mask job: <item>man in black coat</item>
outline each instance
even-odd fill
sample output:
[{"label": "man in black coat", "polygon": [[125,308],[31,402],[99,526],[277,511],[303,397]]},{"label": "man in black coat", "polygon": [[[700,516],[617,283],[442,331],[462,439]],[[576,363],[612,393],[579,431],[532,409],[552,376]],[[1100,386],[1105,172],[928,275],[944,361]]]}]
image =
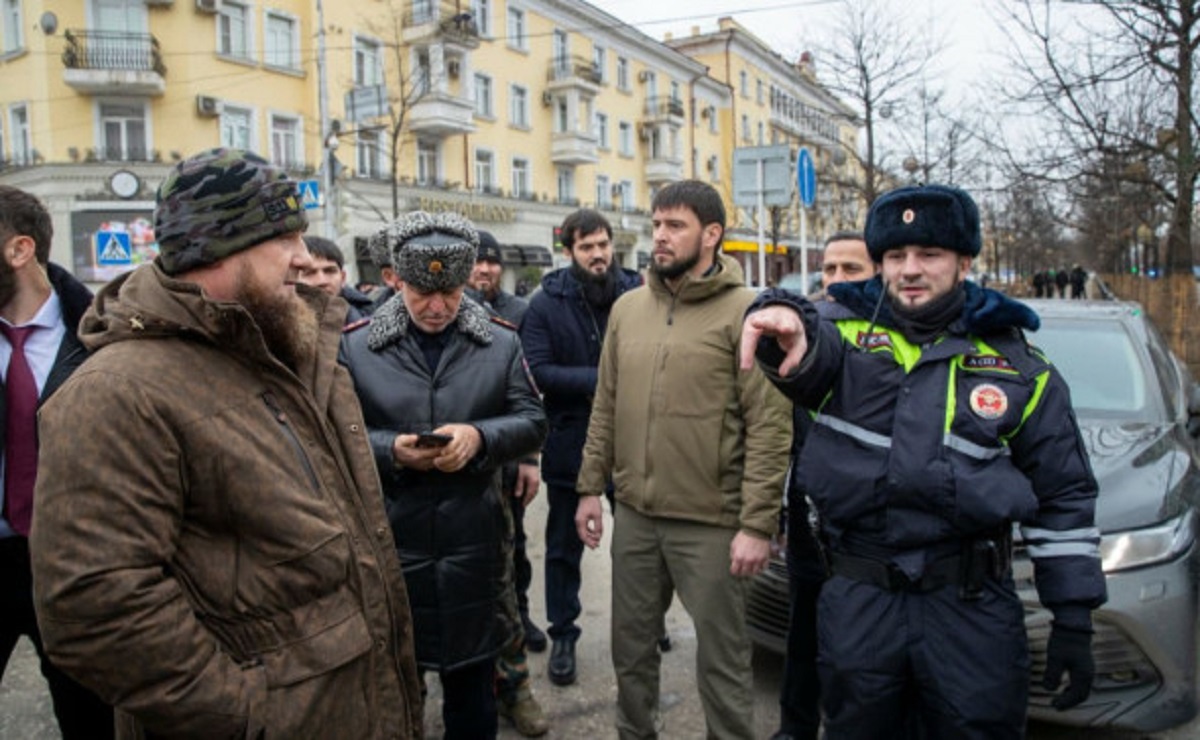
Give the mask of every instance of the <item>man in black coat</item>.
[{"label": "man in black coat", "polygon": [[398,293],[377,309],[370,321],[346,330],[342,356],[353,377],[385,494],[385,503],[409,592],[419,666],[440,673],[446,738],[484,739],[497,735],[497,708],[493,686],[495,658],[505,637],[498,615],[503,586],[503,506],[497,478],[502,465],[536,453],[546,434],[546,418],[515,331],[493,319],[481,306],[463,294],[475,257],[479,237],[470,222],[454,213],[433,215],[418,211],[399,218],[371,239],[388,247],[399,282]]},{"label": "man in black coat", "polygon": [[[86,358],[86,351],[75,336],[79,323],[93,296],[63,268],[49,262],[52,233],[51,217],[36,197],[16,188],[0,185],[0,368],[4,391],[0,413],[0,469],[4,473],[0,491],[0,676],[20,635],[30,638],[39,657],[42,675],[47,679],[58,725],[65,740],[76,738],[112,738],[114,729],[112,709],[53,665],[44,652],[34,610],[28,539],[37,464],[36,410]],[[15,397],[28,390],[32,395]]]},{"label": "man in black coat", "polygon": [[299,277],[301,282],[322,290],[332,296],[340,296],[350,304],[346,317],[347,324],[360,320],[369,315],[374,306],[372,299],[346,283],[346,275],[344,265],[344,256],[340,248],[332,240],[312,235],[305,235],[303,239],[312,260],[311,266],[302,270]]},{"label": "man in black coat", "polygon": [[551,430],[543,451],[542,472],[548,488],[549,512],[546,525],[545,587],[549,633],[554,645],[548,669],[549,678],[557,685],[569,685],[577,679],[574,646],[581,632],[576,622],[582,610],[579,598],[583,545],[576,532],[574,517],[579,498],[575,489],[596,381],[600,351],[611,307],[621,294],[641,284],[640,277],[633,271],[622,269],[614,261],[611,226],[601,213],[583,208],[569,215],[561,228],[564,248],[572,264],[547,274],[542,281],[542,290],[533,296],[521,327],[521,337],[532,373],[544,395]]}]

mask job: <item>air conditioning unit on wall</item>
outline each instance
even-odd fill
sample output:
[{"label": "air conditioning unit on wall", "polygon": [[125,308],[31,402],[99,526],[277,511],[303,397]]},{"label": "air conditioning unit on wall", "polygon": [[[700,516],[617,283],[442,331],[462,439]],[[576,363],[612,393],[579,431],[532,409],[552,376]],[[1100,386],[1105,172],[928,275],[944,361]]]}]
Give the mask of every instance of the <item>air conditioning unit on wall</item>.
[{"label": "air conditioning unit on wall", "polygon": [[219,11],[220,0],[195,0],[195,6],[198,12],[214,14]]},{"label": "air conditioning unit on wall", "polygon": [[169,7],[174,4],[174,0],[145,0],[145,5],[152,7]]},{"label": "air conditioning unit on wall", "polygon": [[545,106],[551,106],[554,101],[554,97],[552,93],[547,90],[542,93],[542,104]]},{"label": "air conditioning unit on wall", "polygon": [[654,73],[648,70],[644,70],[638,73],[638,82],[644,83],[648,81]]},{"label": "air conditioning unit on wall", "polygon": [[210,118],[219,116],[222,111],[222,103],[218,98],[199,94],[196,98],[196,108],[198,116]]}]

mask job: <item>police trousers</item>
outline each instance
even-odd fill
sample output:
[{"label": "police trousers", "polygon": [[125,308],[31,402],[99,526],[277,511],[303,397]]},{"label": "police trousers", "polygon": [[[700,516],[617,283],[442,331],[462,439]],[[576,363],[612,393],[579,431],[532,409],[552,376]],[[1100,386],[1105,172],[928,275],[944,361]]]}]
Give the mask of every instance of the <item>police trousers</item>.
[{"label": "police trousers", "polygon": [[889,737],[993,740],[1024,737],[1030,663],[1022,608],[1010,576],[984,579],[978,599],[962,600],[954,583],[929,591],[892,590],[835,574],[823,587],[818,604],[818,661],[827,740],[871,740]]}]

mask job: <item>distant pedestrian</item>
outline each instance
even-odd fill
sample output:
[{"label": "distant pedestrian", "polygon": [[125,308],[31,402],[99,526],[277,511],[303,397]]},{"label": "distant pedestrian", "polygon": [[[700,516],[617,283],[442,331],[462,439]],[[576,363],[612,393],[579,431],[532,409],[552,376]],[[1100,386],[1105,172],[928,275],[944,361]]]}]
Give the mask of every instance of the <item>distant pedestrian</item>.
[{"label": "distant pedestrian", "polygon": [[1084,299],[1086,291],[1087,273],[1079,264],[1076,264],[1071,271],[1070,279],[1072,295],[1072,299]]},{"label": "distant pedestrian", "polygon": [[1043,270],[1036,271],[1032,278],[1032,282],[1034,290],[1034,296],[1037,298],[1047,297],[1048,274]]},{"label": "distant pedestrian", "polygon": [[1070,281],[1069,271],[1065,268],[1055,271],[1054,284],[1057,289],[1059,299],[1067,299],[1066,291]]}]

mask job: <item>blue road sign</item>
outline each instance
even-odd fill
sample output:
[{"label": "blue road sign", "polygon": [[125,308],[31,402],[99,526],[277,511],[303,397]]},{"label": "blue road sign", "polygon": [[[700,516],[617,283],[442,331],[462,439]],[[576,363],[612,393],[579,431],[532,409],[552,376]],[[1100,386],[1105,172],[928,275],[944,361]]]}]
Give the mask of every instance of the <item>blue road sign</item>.
[{"label": "blue road sign", "polygon": [[132,264],[132,256],[130,235],[124,232],[108,231],[99,231],[96,236],[97,263],[101,266],[126,266]]},{"label": "blue road sign", "polygon": [[805,207],[812,207],[815,202],[817,183],[814,164],[810,152],[805,146],[799,149],[797,161],[797,179],[800,198]]},{"label": "blue road sign", "polygon": [[303,208],[307,210],[318,208],[321,204],[320,199],[320,187],[319,180],[314,179],[298,181],[297,185],[298,193],[301,199]]}]

